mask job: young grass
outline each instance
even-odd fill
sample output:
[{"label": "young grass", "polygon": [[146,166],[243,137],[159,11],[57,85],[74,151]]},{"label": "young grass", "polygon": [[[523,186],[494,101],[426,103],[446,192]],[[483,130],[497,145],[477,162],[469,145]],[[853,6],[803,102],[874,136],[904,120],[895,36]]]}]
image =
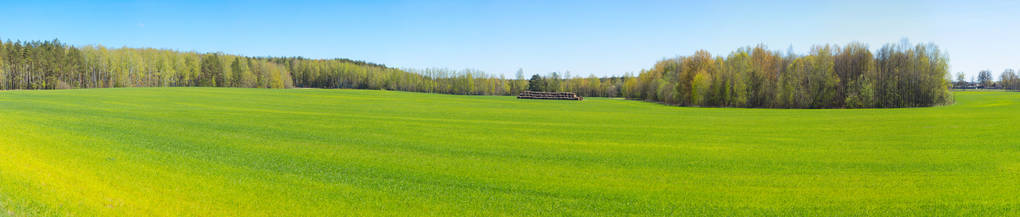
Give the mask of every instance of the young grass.
[{"label": "young grass", "polygon": [[693,216],[751,215],[894,216],[925,215],[1014,216],[1020,213],[1020,92],[958,92],[955,106],[900,109],[775,109],[683,108],[636,101],[594,98],[578,101],[519,100],[500,96],[461,96],[366,90],[171,88],[0,91],[0,215],[18,216],[288,216],[443,215],[478,216],[555,215],[587,216],[600,215]]}]

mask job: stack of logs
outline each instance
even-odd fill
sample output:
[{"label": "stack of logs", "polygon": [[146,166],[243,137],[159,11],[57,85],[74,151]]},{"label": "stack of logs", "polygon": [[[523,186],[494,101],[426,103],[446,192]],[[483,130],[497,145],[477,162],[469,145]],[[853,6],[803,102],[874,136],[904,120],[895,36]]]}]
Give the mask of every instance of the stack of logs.
[{"label": "stack of logs", "polygon": [[516,98],[521,99],[539,99],[562,100],[583,100],[583,97],[579,96],[575,93],[569,92],[550,92],[528,91],[524,91]]}]

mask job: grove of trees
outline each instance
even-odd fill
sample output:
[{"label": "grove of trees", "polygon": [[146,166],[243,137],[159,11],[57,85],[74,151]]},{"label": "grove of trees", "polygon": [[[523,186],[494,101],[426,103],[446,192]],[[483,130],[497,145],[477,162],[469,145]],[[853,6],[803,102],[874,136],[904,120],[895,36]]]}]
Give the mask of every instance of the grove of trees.
[{"label": "grove of trees", "polygon": [[1000,76],[1000,84],[1003,89],[1016,90],[1020,90],[1020,78],[1013,69],[1006,69]]},{"label": "grove of trees", "polygon": [[953,99],[949,89],[952,85],[949,78],[947,57],[934,44],[920,44],[912,46],[906,43],[885,45],[874,54],[861,43],[851,43],[842,47],[832,45],[814,46],[808,55],[782,54],[776,51],[771,51],[762,46],[741,48],[725,57],[714,57],[706,51],[699,51],[691,56],[683,56],[660,61],[651,69],[641,72],[635,82],[628,82],[622,91],[625,97],[688,106],[780,108],[878,108],[930,106],[952,103]]},{"label": "grove of trees", "polygon": [[[933,44],[910,45],[906,43],[885,45],[874,53],[861,43],[851,43],[843,47],[828,45],[813,47],[808,55],[784,54],[760,46],[740,48],[726,56],[712,56],[708,51],[697,51],[693,55],[665,59],[635,76],[629,74],[615,77],[573,76],[569,72],[527,77],[523,70],[518,70],[514,78],[494,76],[475,70],[423,69],[399,69],[377,64],[345,59],[309,59],[298,57],[249,57],[216,53],[203,53],[147,48],[108,48],[101,46],[70,46],[57,41],[10,42],[0,43],[0,89],[54,89],[77,88],[200,86],[209,87],[286,88],[294,87],[376,89],[452,94],[497,95],[515,95],[525,90],[575,92],[582,96],[595,97],[622,97],[688,106],[784,108],[870,108],[931,106],[952,103],[947,57]],[[1017,76],[1011,71],[1002,75],[1002,85],[1017,87]]]}]

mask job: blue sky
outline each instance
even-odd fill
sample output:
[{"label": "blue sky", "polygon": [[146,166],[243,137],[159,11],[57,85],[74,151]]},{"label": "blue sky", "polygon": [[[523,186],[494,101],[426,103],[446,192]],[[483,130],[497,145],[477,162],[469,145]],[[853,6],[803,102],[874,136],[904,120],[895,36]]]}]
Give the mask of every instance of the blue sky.
[{"label": "blue sky", "polygon": [[511,75],[520,67],[528,74],[571,71],[574,75],[617,75],[650,67],[655,61],[704,49],[722,56],[740,47],[763,43],[776,50],[804,53],[814,44],[864,42],[873,49],[908,38],[912,42],[934,42],[950,54],[952,72],[962,71],[971,76],[983,69],[990,69],[996,77],[1004,68],[1020,68],[1020,3],[1016,1],[793,1],[773,2],[751,1],[357,1],[300,1],[278,2],[239,1],[181,1],[5,2],[0,9],[0,39],[47,40],[55,38],[74,45],[100,44],[110,47],[147,47],[227,53],[254,56],[302,56],[314,58],[350,58],[400,67],[473,68],[496,74]]}]

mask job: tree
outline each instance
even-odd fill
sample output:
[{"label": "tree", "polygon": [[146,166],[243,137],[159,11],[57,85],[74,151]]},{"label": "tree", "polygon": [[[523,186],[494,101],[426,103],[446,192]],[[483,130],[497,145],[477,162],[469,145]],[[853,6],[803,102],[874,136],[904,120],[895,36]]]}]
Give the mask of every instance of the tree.
[{"label": "tree", "polygon": [[524,79],[526,78],[524,76],[524,72],[522,68],[519,68],[516,73],[515,79],[511,82],[511,95],[516,95],[520,94],[520,92],[526,89],[528,89],[528,81]]},{"label": "tree", "polygon": [[966,88],[967,84],[966,75],[962,72],[958,72],[956,76],[956,87],[954,88]]},{"label": "tree", "polygon": [[622,88],[620,88],[621,97],[622,96],[625,98],[640,98],[640,92],[638,88],[637,78],[636,80],[630,73],[624,74]]},{"label": "tree", "polygon": [[675,97],[677,97],[675,103],[690,105],[705,105],[705,100],[711,97],[710,86],[712,82],[712,77],[715,72],[714,68],[715,66],[714,59],[709,52],[702,50],[698,50],[693,56],[681,59],[681,66],[679,71],[675,73],[677,76],[676,93]]},{"label": "tree", "polygon": [[868,108],[874,106],[874,86],[872,81],[870,77],[862,75],[857,79],[849,87],[851,90],[845,100],[847,108]]},{"label": "tree", "polygon": [[469,71],[467,71],[464,79],[466,82],[465,86],[466,90],[465,93],[468,94],[475,94],[475,89],[476,91],[474,79],[471,72]]},{"label": "tree", "polygon": [[[837,98],[847,98],[853,95],[853,103],[857,104],[860,108],[861,96],[868,95],[874,93],[861,93],[858,91],[868,91],[863,86],[868,86],[876,75],[874,73],[874,56],[865,44],[853,42],[840,49],[838,47],[834,59],[834,69],[839,79],[838,95]],[[856,81],[860,79],[867,79],[870,81],[860,82]]]},{"label": "tree", "polygon": [[223,84],[223,72],[223,65],[220,61],[218,54],[210,54],[202,57],[201,68],[201,75],[202,79],[200,83],[200,86],[216,87],[219,84]]},{"label": "tree", "polygon": [[231,68],[233,73],[233,80],[232,84],[236,87],[255,87],[255,82],[252,74],[249,68],[247,58],[235,57],[231,64]]},{"label": "tree", "polygon": [[1013,69],[1006,69],[1000,76],[1000,81],[1002,88],[1007,89],[1015,90],[1020,89],[1020,79]]},{"label": "tree", "polygon": [[984,88],[988,88],[993,86],[993,82],[992,77],[990,70],[983,70],[981,71],[980,71],[977,78],[977,82],[983,86]]},{"label": "tree", "polygon": [[731,53],[726,62],[726,72],[730,81],[731,93],[729,105],[737,107],[744,107],[748,105],[748,101],[750,97],[751,91],[748,86],[751,73],[751,64],[749,55],[745,49],[733,53]]},{"label": "tree", "polygon": [[547,90],[543,89],[547,87],[545,79],[538,75],[539,74],[534,74],[531,78],[528,83],[528,90],[533,91],[545,91]]},{"label": "tree", "polygon": [[556,72],[552,72],[548,79],[545,79],[545,83],[546,87],[543,89],[546,91],[553,92],[557,92],[561,91],[561,80],[560,75]]},{"label": "tree", "polygon": [[691,98],[689,102],[694,105],[710,105],[706,102],[711,96],[709,89],[712,82],[712,76],[707,72],[701,72],[695,73],[695,76],[691,83],[692,83],[691,90],[690,94]]}]

